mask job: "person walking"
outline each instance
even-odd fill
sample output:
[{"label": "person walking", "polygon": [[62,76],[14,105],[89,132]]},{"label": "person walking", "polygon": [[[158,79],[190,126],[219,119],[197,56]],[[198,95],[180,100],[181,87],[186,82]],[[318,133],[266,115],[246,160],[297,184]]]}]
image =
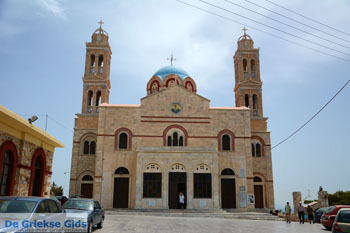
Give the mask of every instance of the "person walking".
[{"label": "person walking", "polygon": [[304,225],[305,217],[305,209],[301,202],[300,201],[298,208],[298,215],[300,223],[300,224],[303,223]]},{"label": "person walking", "polygon": [[309,205],[308,205],[306,210],[307,212],[309,223],[311,224],[312,221],[314,225],[314,212],[311,206]]},{"label": "person walking", "polygon": [[183,193],[181,191],[179,194],[179,205],[181,209],[184,209],[185,201],[185,197]]},{"label": "person walking", "polygon": [[286,221],[287,223],[291,223],[291,205],[290,207],[289,202],[287,202],[285,208],[285,213]]}]

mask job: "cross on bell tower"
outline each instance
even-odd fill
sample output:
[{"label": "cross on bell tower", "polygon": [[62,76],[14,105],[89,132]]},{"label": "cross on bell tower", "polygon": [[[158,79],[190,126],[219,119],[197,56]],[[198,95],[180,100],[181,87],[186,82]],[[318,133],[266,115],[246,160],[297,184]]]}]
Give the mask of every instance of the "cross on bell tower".
[{"label": "cross on bell tower", "polygon": [[101,20],[97,23],[100,24],[100,28],[102,28],[102,24],[103,24],[105,23]]}]

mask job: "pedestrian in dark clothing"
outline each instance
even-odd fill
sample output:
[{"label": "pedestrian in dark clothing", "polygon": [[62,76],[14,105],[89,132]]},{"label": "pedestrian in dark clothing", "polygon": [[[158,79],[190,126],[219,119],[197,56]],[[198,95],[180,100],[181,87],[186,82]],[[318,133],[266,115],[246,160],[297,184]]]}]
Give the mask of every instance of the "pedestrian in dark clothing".
[{"label": "pedestrian in dark clothing", "polygon": [[309,223],[311,224],[312,221],[314,225],[314,212],[311,206],[309,205],[308,204],[306,211],[307,211]]},{"label": "pedestrian in dark clothing", "polygon": [[303,223],[304,225],[305,217],[305,209],[303,205],[302,207],[302,203],[299,203],[298,210],[298,215],[300,223],[300,224]]}]

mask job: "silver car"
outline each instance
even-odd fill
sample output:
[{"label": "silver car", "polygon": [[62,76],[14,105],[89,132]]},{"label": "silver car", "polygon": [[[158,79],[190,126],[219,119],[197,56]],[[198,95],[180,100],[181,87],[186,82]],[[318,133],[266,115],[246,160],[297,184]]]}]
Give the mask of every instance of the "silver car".
[{"label": "silver car", "polygon": [[341,232],[342,233],[350,233],[350,208],[341,208],[338,212],[335,218],[332,229],[332,232],[335,233]]}]

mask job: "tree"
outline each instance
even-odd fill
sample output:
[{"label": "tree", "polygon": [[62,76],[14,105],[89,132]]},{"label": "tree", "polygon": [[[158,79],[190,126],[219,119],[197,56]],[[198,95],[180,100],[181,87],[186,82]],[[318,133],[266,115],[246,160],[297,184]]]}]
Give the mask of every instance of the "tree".
[{"label": "tree", "polygon": [[63,196],[63,187],[61,186],[57,186],[57,185],[53,180],[53,182],[51,186],[50,194],[56,196]]},{"label": "tree", "polygon": [[329,194],[328,197],[329,205],[350,205],[350,191],[337,191],[337,192],[333,194]]}]

